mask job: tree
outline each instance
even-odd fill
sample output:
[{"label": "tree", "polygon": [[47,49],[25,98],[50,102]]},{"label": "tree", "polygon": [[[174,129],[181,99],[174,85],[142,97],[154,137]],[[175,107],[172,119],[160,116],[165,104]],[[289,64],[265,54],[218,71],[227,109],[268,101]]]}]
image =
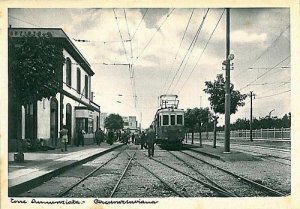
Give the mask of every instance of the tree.
[{"label": "tree", "polygon": [[9,77],[10,97],[15,101],[22,105],[29,104],[45,98],[49,98],[56,95],[59,86],[58,73],[58,69],[62,68],[64,61],[63,52],[61,47],[55,44],[55,42],[50,33],[36,36],[31,35],[17,38],[9,37]]},{"label": "tree", "polygon": [[9,103],[9,138],[17,138],[17,143],[21,138],[21,121],[22,117],[21,110],[22,105],[32,104],[44,98],[49,98],[56,95],[60,84],[59,79],[59,72],[62,71],[62,67],[64,62],[62,47],[56,44],[50,33],[44,34],[39,33],[36,35],[25,35],[21,37],[13,38],[15,37],[9,37],[8,42],[8,68],[9,66],[8,75]]},{"label": "tree", "polygon": [[110,130],[115,130],[113,131],[121,129],[124,127],[124,122],[122,117],[118,114],[110,114],[105,120],[105,124],[104,122],[105,128],[106,128]]},{"label": "tree", "polygon": [[188,130],[192,132],[192,145],[194,141],[194,133],[197,129],[199,131],[200,139],[200,145],[202,145],[201,136],[201,132],[203,129],[203,124],[206,124],[208,127],[208,122],[209,124],[211,114],[208,108],[195,108],[191,109],[187,109],[186,113],[185,114],[185,126],[187,129]]},{"label": "tree", "polygon": [[[209,98],[210,104],[212,108],[215,113],[225,114],[225,80],[223,76],[223,74],[218,74],[216,80],[212,81],[214,82],[208,81],[205,82],[206,87],[203,91],[208,94],[210,94]],[[245,104],[243,101],[245,100],[247,96],[246,94],[241,94],[238,90],[234,90],[234,86],[231,82],[230,87],[231,97],[230,114],[232,114],[236,113],[239,106],[244,106]]]}]

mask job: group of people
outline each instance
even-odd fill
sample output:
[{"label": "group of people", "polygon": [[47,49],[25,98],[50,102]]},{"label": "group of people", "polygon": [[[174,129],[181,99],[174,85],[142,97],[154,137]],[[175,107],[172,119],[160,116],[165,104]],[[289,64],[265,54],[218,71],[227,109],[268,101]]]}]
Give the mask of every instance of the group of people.
[{"label": "group of people", "polygon": [[124,131],[122,135],[122,142],[126,144],[130,143],[130,137],[132,143],[137,144],[140,142],[141,148],[142,149],[148,149],[148,155],[149,157],[154,156],[154,145],[156,142],[156,135],[152,125],[151,124],[150,129],[148,129],[145,134],[145,131],[143,131],[139,134],[135,134],[135,133],[130,134],[130,131]]},{"label": "group of people", "polygon": [[[60,131],[60,148],[62,152],[65,151],[67,151],[68,137],[68,130],[66,125],[63,125],[63,127]],[[77,148],[79,145],[84,146],[84,137],[85,131],[81,128],[80,128],[77,133],[77,144],[76,142]],[[101,142],[104,141],[104,134],[100,127],[95,133],[95,137],[97,145],[100,145]]]},{"label": "group of people", "polygon": [[[154,156],[154,145],[156,142],[156,137],[155,132],[152,125],[151,124],[150,129],[148,129],[145,134],[144,130],[139,134],[132,133],[132,135],[129,130],[124,131],[120,136],[123,143],[128,144],[131,137],[131,139],[132,143],[137,144],[140,140],[141,148],[141,149],[146,148],[144,149],[148,149],[148,155],[149,157]],[[60,132],[59,132],[61,136],[60,145],[61,151],[67,151],[68,135],[68,130],[66,125],[64,125]],[[101,142],[103,142],[105,138],[105,134],[100,128],[96,130],[95,135],[96,144],[100,146]],[[84,136],[85,132],[83,129],[79,129],[77,135],[78,136],[77,147],[81,144],[83,147],[84,145]],[[113,138],[115,137],[111,136],[114,132],[108,132],[108,139]]]}]

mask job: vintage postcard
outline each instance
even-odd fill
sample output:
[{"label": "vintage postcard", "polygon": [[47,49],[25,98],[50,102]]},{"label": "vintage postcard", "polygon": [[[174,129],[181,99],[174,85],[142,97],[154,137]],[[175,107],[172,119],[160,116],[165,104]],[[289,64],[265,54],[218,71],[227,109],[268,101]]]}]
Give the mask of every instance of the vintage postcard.
[{"label": "vintage postcard", "polygon": [[139,2],[133,1],[27,1],[4,1],[0,3],[1,39],[1,145],[1,207],[8,208],[191,208],[199,209],[228,208],[299,208],[299,164],[298,97],[300,77],[297,68],[299,64],[300,2],[296,0],[286,1],[202,1],[148,1]]}]

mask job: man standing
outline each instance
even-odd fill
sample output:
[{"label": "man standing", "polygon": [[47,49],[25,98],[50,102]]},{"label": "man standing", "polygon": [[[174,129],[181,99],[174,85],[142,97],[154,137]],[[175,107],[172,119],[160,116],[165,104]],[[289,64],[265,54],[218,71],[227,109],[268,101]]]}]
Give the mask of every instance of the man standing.
[{"label": "man standing", "polygon": [[67,150],[68,134],[68,130],[66,126],[67,125],[63,125],[63,127],[60,131],[59,134],[60,132],[61,140],[60,146],[62,153],[63,151],[63,145],[65,149],[66,152]]},{"label": "man standing", "polygon": [[146,149],[145,142],[146,144],[146,136],[144,131],[143,130],[140,137],[141,141],[141,148],[142,150],[145,146]]},{"label": "man standing", "polygon": [[100,127],[97,131],[96,129],[95,136],[97,145],[101,146],[100,145],[103,139],[103,133]]},{"label": "man standing", "polygon": [[84,145],[84,137],[85,131],[81,128],[80,127],[78,134],[78,142],[77,147],[81,144],[83,147]]},{"label": "man standing", "polygon": [[150,128],[147,134],[147,138],[148,152],[148,157],[154,156],[154,146],[156,138],[156,135],[154,130],[153,129],[153,125],[150,125]]}]

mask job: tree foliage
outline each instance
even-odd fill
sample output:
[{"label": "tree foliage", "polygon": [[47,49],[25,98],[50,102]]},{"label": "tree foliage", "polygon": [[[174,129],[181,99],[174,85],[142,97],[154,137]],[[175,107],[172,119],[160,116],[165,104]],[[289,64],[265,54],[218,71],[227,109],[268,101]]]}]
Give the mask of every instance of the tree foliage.
[{"label": "tree foliage", "polygon": [[[210,81],[206,81],[205,83],[206,87],[203,91],[208,94],[210,95],[209,98],[210,104],[214,112],[217,113],[224,114],[225,112],[225,80],[223,76],[223,74],[218,74],[216,79],[212,82]],[[230,114],[233,114],[237,112],[239,106],[244,106],[245,104],[243,101],[245,100],[247,96],[246,94],[241,94],[238,90],[234,90],[234,86],[231,82],[230,87],[231,97]]]},{"label": "tree foliage", "polygon": [[110,130],[118,130],[123,128],[124,126],[124,122],[122,117],[118,114],[110,114],[105,120],[105,128],[106,128]]},{"label": "tree foliage", "polygon": [[208,108],[194,108],[192,109],[187,109],[186,113],[185,114],[185,127],[189,130],[193,131],[198,130],[202,127],[203,124],[208,124],[211,120],[211,115],[212,115]]},{"label": "tree foliage", "polygon": [[[285,114],[282,118],[275,117],[277,116],[273,117],[265,116],[267,117],[254,118],[252,124],[252,128],[254,129],[258,129],[277,128],[290,128],[291,126],[291,113],[287,113],[289,114]],[[231,130],[249,130],[250,128],[250,120],[245,118],[241,119],[237,119],[232,125],[231,123]]]},{"label": "tree foliage", "polygon": [[22,105],[28,104],[44,98],[49,98],[56,95],[59,84],[58,77],[58,69],[62,68],[64,60],[62,48],[56,44],[50,33],[45,34],[38,34],[37,36],[29,35],[17,38],[9,37],[9,87],[11,99]]}]

